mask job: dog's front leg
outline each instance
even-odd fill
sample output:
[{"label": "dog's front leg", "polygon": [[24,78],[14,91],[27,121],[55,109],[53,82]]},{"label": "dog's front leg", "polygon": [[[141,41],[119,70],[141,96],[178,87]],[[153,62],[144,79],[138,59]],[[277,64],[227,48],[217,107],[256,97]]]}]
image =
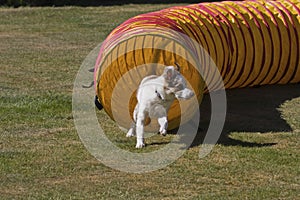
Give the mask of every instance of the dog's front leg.
[{"label": "dog's front leg", "polygon": [[136,135],[137,139],[136,148],[143,148],[145,146],[144,141],[144,124],[145,118],[146,116],[145,111],[141,111],[141,109],[138,113],[136,123]]},{"label": "dog's front leg", "polygon": [[167,132],[168,121],[166,116],[163,117],[159,118],[158,117],[158,122],[160,126],[160,130],[159,131],[161,135],[165,136]]}]

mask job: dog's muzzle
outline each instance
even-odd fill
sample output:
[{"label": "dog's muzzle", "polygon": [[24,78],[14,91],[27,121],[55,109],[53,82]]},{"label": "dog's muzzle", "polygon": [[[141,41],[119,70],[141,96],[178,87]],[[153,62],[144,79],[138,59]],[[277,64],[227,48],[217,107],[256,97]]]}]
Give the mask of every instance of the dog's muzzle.
[{"label": "dog's muzzle", "polygon": [[178,99],[189,99],[194,96],[194,92],[191,90],[187,88],[184,89],[179,91],[175,93],[175,97]]}]

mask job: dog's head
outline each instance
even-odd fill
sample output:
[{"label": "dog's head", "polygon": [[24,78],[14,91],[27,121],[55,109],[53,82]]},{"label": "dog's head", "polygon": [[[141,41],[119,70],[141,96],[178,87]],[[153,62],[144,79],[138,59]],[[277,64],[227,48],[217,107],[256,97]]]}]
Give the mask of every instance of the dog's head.
[{"label": "dog's head", "polygon": [[166,66],[164,70],[163,74],[162,74],[166,82],[170,84],[170,83],[174,82],[174,81],[178,74],[179,74],[181,73],[177,70],[176,70],[174,66]]},{"label": "dog's head", "polygon": [[163,76],[165,80],[165,88],[167,91],[167,93],[173,93],[177,99],[188,99],[194,96],[194,92],[191,90],[187,88],[186,80],[185,79],[181,74],[179,70],[180,70],[180,68],[178,64],[176,64],[176,67],[172,66],[166,66],[163,73]]}]

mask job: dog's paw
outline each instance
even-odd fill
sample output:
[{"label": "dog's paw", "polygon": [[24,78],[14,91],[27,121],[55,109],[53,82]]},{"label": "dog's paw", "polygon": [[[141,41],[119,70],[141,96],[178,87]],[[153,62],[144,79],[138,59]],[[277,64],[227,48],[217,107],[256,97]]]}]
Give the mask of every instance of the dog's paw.
[{"label": "dog's paw", "polygon": [[127,132],[126,137],[131,137],[135,136],[135,132],[132,128]]},{"label": "dog's paw", "polygon": [[166,136],[167,132],[166,129],[162,129],[161,131],[160,129],[160,133],[162,136]]},{"label": "dog's paw", "polygon": [[137,141],[136,148],[141,148],[145,147],[145,145],[143,139],[138,139]]},{"label": "dog's paw", "polygon": [[136,144],[136,148],[141,148],[145,147],[145,144],[143,143],[141,144]]}]

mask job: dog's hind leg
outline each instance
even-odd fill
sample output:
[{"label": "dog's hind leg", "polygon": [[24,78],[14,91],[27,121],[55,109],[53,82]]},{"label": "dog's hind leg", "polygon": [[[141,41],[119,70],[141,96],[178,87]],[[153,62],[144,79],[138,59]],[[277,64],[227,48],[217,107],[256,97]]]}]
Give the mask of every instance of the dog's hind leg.
[{"label": "dog's hind leg", "polygon": [[158,122],[160,126],[160,130],[159,131],[161,135],[165,136],[167,132],[168,121],[166,116],[163,117],[159,118],[158,117]]},{"label": "dog's hind leg", "polygon": [[136,132],[136,126],[135,122],[132,122],[131,128],[129,130],[126,135],[126,137],[131,137],[135,136]]},{"label": "dog's hind leg", "polygon": [[137,104],[135,107],[133,114],[133,121],[129,130],[126,135],[126,137],[132,137],[136,135],[136,122],[138,110],[139,105]]}]

